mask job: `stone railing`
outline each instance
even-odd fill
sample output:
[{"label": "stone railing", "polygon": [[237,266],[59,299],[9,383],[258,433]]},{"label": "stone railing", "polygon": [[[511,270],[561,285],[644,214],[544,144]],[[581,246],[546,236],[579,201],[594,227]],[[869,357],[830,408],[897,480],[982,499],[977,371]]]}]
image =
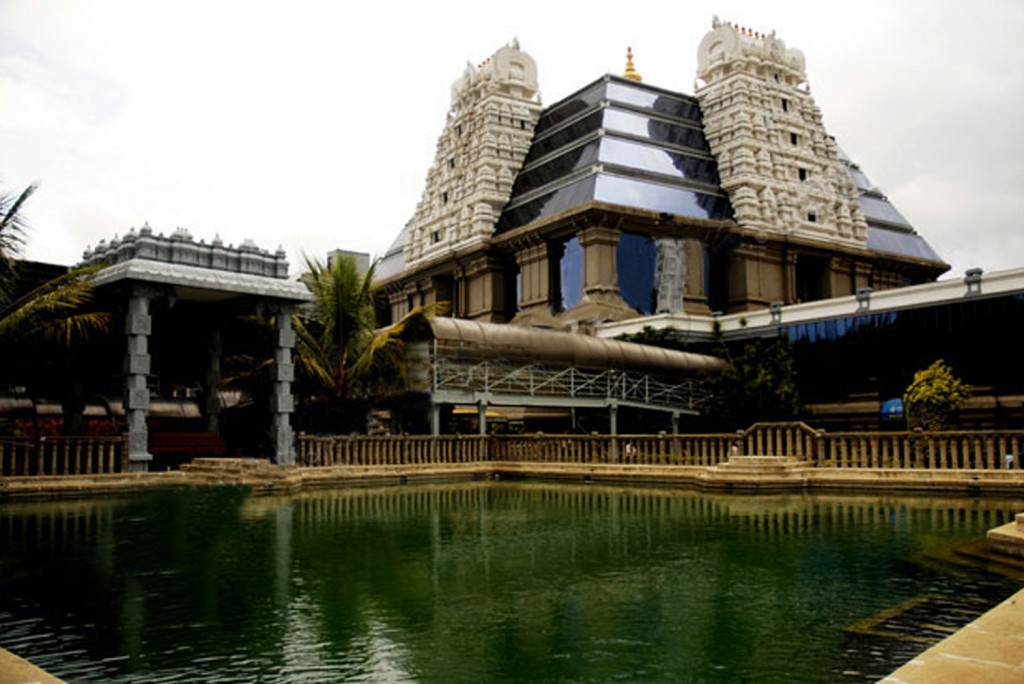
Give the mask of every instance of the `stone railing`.
[{"label": "stone railing", "polygon": [[127,457],[126,438],[122,436],[110,437],[56,437],[20,438],[0,437],[0,476],[75,475],[87,475],[122,472],[126,471]]},{"label": "stone railing", "polygon": [[739,455],[752,456],[787,456],[810,460],[814,458],[818,449],[819,438],[822,433],[801,422],[781,422],[777,423],[757,423],[746,430],[737,433],[737,444]]},{"label": "stone railing", "polygon": [[373,466],[396,465],[428,465],[478,462],[488,460],[488,437],[452,435],[436,436],[311,436],[300,434],[298,438],[299,447],[296,463],[302,466],[327,466],[346,465]]},{"label": "stone railing", "polygon": [[1024,431],[882,432],[820,432],[800,422],[787,423],[760,423],[737,433],[630,435],[570,435],[537,433],[521,435],[474,436],[397,436],[299,437],[298,464],[309,466],[351,465],[409,465],[483,462],[608,463],[613,464],[715,466],[725,462],[731,456],[793,457],[818,467],[857,468],[1001,470],[1021,468],[1021,452],[1024,447]]},{"label": "stone railing", "polygon": [[986,431],[912,432],[873,433],[851,432],[819,433],[819,446],[815,461],[818,466],[844,468],[903,468],[987,470],[1019,469],[1024,440],[1024,431]]},{"label": "stone railing", "polygon": [[592,435],[547,435],[540,433],[528,435],[491,437],[491,460],[506,461],[568,463],[610,463],[652,465],[690,465],[711,466],[723,462],[732,453],[736,438],[734,434],[678,435],[662,433],[655,435],[622,435],[618,436]]}]

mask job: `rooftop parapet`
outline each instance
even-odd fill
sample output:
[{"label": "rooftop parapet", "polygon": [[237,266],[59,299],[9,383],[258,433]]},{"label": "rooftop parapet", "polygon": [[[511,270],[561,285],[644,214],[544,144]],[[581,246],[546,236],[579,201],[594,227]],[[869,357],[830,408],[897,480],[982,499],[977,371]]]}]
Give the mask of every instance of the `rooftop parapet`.
[{"label": "rooftop parapet", "polygon": [[198,243],[185,228],[178,228],[169,237],[161,233],[157,234],[146,224],[137,231],[133,228],[122,238],[115,237],[109,241],[101,241],[95,249],[87,248],[83,254],[81,265],[106,264],[111,265],[134,259],[139,259],[282,279],[288,279],[288,265],[284,249],[280,246],[275,253],[261,249],[251,240],[244,241],[240,246],[226,245],[217,237],[208,245],[201,239]]}]

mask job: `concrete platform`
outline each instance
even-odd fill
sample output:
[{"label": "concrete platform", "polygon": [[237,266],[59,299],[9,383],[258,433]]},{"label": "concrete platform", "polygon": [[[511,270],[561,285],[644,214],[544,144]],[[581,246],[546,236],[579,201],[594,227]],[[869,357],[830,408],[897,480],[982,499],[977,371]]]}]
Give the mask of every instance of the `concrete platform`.
[{"label": "concrete platform", "polygon": [[16,655],[0,647],[0,684],[63,684],[63,680],[57,678],[49,674]]},{"label": "concrete platform", "polygon": [[1024,559],[1024,513],[1018,513],[1014,522],[990,530],[987,535],[990,548],[999,553],[1018,558]]},{"label": "concrete platform", "polygon": [[1024,683],[1024,589],[938,644],[932,647],[880,681],[885,684],[1019,684]]}]

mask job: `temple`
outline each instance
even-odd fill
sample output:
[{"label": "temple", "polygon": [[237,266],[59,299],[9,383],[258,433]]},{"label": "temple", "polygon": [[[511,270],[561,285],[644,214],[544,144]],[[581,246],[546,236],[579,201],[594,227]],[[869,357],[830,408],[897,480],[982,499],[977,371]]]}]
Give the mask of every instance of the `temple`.
[{"label": "temple", "polygon": [[415,214],[385,254],[376,272],[393,321],[418,305],[448,300],[453,316],[488,323],[513,323],[567,330],[592,330],[598,325],[662,313],[697,315],[738,313],[935,281],[949,267],[827,133],[809,87],[803,54],[777,37],[716,20],[698,47],[696,95],[687,95],[645,83],[629,49],[624,76],[605,75],[545,109],[540,106],[536,63],[513,41],[477,67],[469,66],[452,87],[451,108]]}]

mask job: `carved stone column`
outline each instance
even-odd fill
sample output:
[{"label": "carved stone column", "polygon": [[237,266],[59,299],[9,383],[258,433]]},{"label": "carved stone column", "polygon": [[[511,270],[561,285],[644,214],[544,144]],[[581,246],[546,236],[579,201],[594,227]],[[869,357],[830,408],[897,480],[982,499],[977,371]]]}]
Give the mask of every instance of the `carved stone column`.
[{"label": "carved stone column", "polygon": [[491,322],[504,322],[504,263],[498,258],[481,254],[473,257],[466,262],[462,270],[462,278],[465,285],[464,316],[469,319]]},{"label": "carved stone column", "polygon": [[707,303],[708,295],[706,291],[705,274],[706,267],[705,260],[705,248],[702,242],[697,239],[690,238],[683,240],[684,249],[685,269],[683,280],[683,308],[688,314],[710,315],[711,311]]},{"label": "carved stone column", "polygon": [[552,318],[550,308],[550,278],[548,244],[540,239],[525,241],[517,247],[516,258],[520,271],[521,289],[518,314],[515,318],[515,322],[550,322]]},{"label": "carved stone column", "polygon": [[619,320],[638,315],[622,298],[619,292],[617,273],[617,247],[621,234],[618,229],[599,226],[589,226],[579,231],[577,235],[583,251],[583,299],[581,303],[560,316],[560,320],[584,322],[606,320]]},{"label": "carved stone column", "polygon": [[131,290],[125,323],[127,343],[124,372],[125,385],[124,402],[128,434],[128,471],[146,471],[153,458],[148,449],[148,432],[146,417],[150,402],[147,378],[151,369],[151,359],[148,349],[148,339],[152,329],[152,320],[150,314],[150,301],[157,293],[147,285],[135,284]]},{"label": "carved stone column", "polygon": [[276,308],[275,324],[274,383],[270,409],[272,418],[271,432],[274,462],[281,465],[294,463],[295,457],[294,435],[290,422],[290,417],[294,410],[294,399],[291,393],[291,386],[294,379],[294,367],[292,357],[292,351],[295,345],[295,336],[292,324],[293,304],[279,304]]}]

